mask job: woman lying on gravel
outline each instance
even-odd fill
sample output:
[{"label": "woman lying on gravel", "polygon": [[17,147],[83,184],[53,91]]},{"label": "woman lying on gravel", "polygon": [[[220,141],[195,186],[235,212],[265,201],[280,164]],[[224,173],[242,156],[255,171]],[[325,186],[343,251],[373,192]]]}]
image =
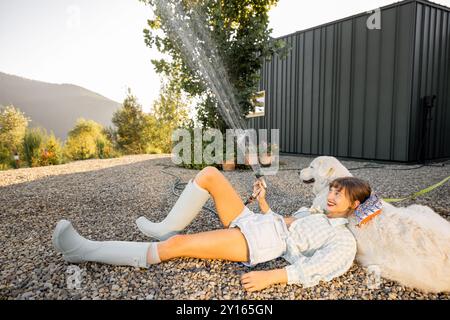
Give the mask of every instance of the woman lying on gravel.
[{"label": "woman lying on gravel", "polygon": [[[146,268],[150,265],[180,257],[188,257],[206,259],[220,259],[239,262],[251,266],[281,257],[292,264],[284,268],[267,271],[255,271],[244,274],[241,279],[245,289],[249,291],[257,291],[277,283],[300,284],[304,287],[314,286],[322,280],[328,281],[345,273],[352,265],[356,252],[356,242],[352,234],[347,228],[347,217],[357,210],[363,210],[364,204],[373,201],[370,185],[366,182],[354,177],[339,178],[330,183],[327,210],[321,214],[311,214],[308,209],[300,210],[290,217],[284,217],[271,211],[265,197],[265,190],[257,180],[254,186],[254,191],[260,194],[257,198],[262,215],[254,213],[247,208],[229,182],[216,168],[208,167],[199,172],[188,184],[167,217],[161,223],[152,223],[142,216],[136,222],[140,230],[148,236],[161,240],[160,242],[90,241],[78,234],[69,221],[65,220],[59,221],[53,233],[53,244],[57,251],[62,253],[65,260],[72,263],[78,263],[89,261],[117,265],[127,265]],[[194,234],[176,234],[191,223],[211,195],[213,199],[220,219],[225,228]]]}]

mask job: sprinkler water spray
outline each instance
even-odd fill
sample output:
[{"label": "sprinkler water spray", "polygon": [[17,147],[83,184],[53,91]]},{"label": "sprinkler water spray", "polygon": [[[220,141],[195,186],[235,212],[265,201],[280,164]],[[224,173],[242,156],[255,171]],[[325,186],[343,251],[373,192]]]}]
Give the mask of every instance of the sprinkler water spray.
[{"label": "sprinkler water spray", "polygon": [[[211,93],[213,93],[217,100],[217,109],[230,128],[245,130],[247,125],[240,113],[239,103],[236,97],[235,90],[229,79],[225,66],[221,58],[220,53],[210,34],[210,31],[205,24],[206,20],[199,6],[192,6],[190,13],[190,19],[183,19],[186,15],[185,9],[179,1],[173,0],[155,0],[155,5],[162,22],[166,27],[166,31],[173,42],[179,44],[179,49],[189,67],[193,70],[197,71],[199,76],[203,79],[204,83]],[[260,171],[259,163],[251,165],[257,179],[261,181],[264,188],[268,188]],[[252,194],[247,201],[246,204],[250,203],[256,199],[259,194]],[[238,143],[238,147],[245,148],[245,144]],[[244,138],[242,135],[238,141]]]}]

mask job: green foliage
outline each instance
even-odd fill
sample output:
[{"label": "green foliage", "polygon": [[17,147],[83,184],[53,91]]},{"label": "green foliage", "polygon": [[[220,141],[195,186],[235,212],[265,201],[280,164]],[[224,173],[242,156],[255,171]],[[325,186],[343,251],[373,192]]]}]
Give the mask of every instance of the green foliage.
[{"label": "green foliage", "polygon": [[154,117],[143,112],[142,107],[137,101],[136,97],[129,93],[124,101],[122,107],[114,113],[112,121],[117,129],[115,133],[109,133],[116,138],[119,149],[126,154],[140,154],[145,153],[150,145],[153,135],[152,128],[154,128],[156,124],[156,120]]},{"label": "green foliage", "polygon": [[187,103],[180,90],[179,90],[170,83],[167,85],[162,85],[159,99],[153,104],[153,112],[152,114],[156,120],[155,129],[153,133],[154,137],[152,147],[154,150],[158,150],[162,153],[171,153],[171,139],[173,131],[185,125],[189,119],[188,118],[188,108]]},{"label": "green foliage", "polygon": [[[218,168],[221,166],[218,164],[209,164],[205,163],[203,157],[202,159],[202,163],[196,164],[195,161],[194,139],[194,128],[193,126],[189,126],[189,127],[182,128],[185,129],[189,131],[191,139],[190,151],[191,157],[187,164],[183,161],[180,165],[181,167],[189,169],[200,170],[208,166],[214,166]],[[202,156],[204,152],[204,151],[208,144],[206,143],[202,143]],[[180,154],[181,158],[183,156],[183,152],[181,152]],[[204,132],[202,128],[202,136]]]},{"label": "green foliage", "polygon": [[110,129],[103,129],[102,131],[102,135],[97,138],[96,142],[97,154],[98,158],[103,159],[118,157],[120,156],[120,152],[117,151],[114,147],[113,136],[111,136],[111,132]]},{"label": "green foliage", "polygon": [[40,165],[43,166],[52,165],[56,165],[60,164],[64,162],[63,155],[63,150],[61,142],[52,132],[50,135],[46,135],[45,139],[44,146],[40,151]]},{"label": "green foliage", "polygon": [[165,151],[157,147],[151,145],[147,147],[146,152],[148,154],[158,154],[165,153]]},{"label": "green foliage", "polygon": [[34,128],[32,129],[27,129],[23,141],[23,148],[24,156],[25,160],[29,167],[39,166],[40,150],[45,140],[45,133],[42,129],[38,128]]},{"label": "green foliage", "polygon": [[0,159],[1,169],[6,169],[10,167],[14,153],[22,154],[22,143],[26,129],[30,120],[19,109],[12,106],[0,107]]},{"label": "green foliage", "polygon": [[171,149],[171,139],[172,131],[177,128],[187,120],[187,108],[181,96],[181,92],[174,89],[169,85],[162,87],[159,99],[155,102],[152,113],[146,114],[137,100],[130,92],[124,101],[122,108],[116,111],[113,117],[112,121],[116,128],[107,128],[104,133],[122,153],[127,154],[143,154],[170,153]]},{"label": "green foliage", "polygon": [[73,129],[68,133],[68,137],[65,146],[65,153],[68,158],[72,160],[83,160],[87,159],[108,157],[113,154],[111,142],[108,139],[101,125],[91,120],[79,119]]},{"label": "green foliage", "polygon": [[11,153],[9,149],[2,143],[0,141],[0,170],[6,170],[10,168],[11,166]]},{"label": "green foliage", "polygon": [[[204,158],[202,156],[202,163],[195,163],[194,145],[195,137],[194,132],[194,128],[193,124],[189,125],[182,128],[189,131],[191,144],[190,145],[190,151],[191,157],[186,164],[184,161],[178,166],[189,169],[200,170],[208,166],[213,166],[219,169],[223,168],[221,163],[216,163],[210,164],[206,163]],[[238,151],[236,141],[235,139],[234,144],[233,158],[227,159],[226,140],[226,136],[223,136],[223,155],[220,157],[222,161],[231,161],[235,163],[235,169],[246,170],[251,169],[250,165],[242,164],[237,164],[237,159]],[[205,150],[211,142],[207,142],[203,141],[202,146],[202,155],[205,155]],[[201,129],[202,135],[205,133],[206,129]],[[215,157],[217,155],[213,152],[211,156]],[[180,157],[183,157],[183,152],[180,152]]]},{"label": "green foliage", "polygon": [[[253,96],[258,90],[260,71],[264,59],[269,59],[273,53],[281,53],[284,46],[284,42],[270,38],[271,31],[268,27],[269,23],[268,13],[271,7],[275,6],[279,0],[186,0],[181,2],[184,9],[182,16],[177,18],[192,22],[197,16],[201,19],[200,23],[207,26],[210,32],[209,37],[214,41],[221,60],[224,64],[227,74],[232,85],[243,116],[254,109],[251,103]],[[201,102],[198,106],[198,119],[203,126],[218,128],[224,131],[227,127],[217,110],[217,101],[207,88],[198,70],[191,69],[178,44],[176,29],[172,30],[156,5],[157,0],[139,0],[151,6],[156,17],[148,22],[148,29],[144,29],[145,44],[150,47],[155,47],[162,53],[170,56],[170,60],[166,59],[152,60],[157,72],[171,78],[181,89],[192,97],[201,98]],[[192,47],[203,46],[208,54],[215,55],[214,50],[210,50],[200,38],[198,43],[193,43]],[[167,0],[169,4],[180,0]],[[192,32],[196,32],[194,26]]]},{"label": "green foliage", "polygon": [[87,134],[81,134],[83,135],[78,135],[70,137],[67,141],[65,147],[66,156],[72,160],[83,160],[88,159],[95,158],[96,152],[96,144],[95,140],[91,135]]},{"label": "green foliage", "polygon": [[33,167],[53,165],[57,165],[63,163],[63,152],[60,140],[56,138],[53,132],[49,135],[47,133],[45,129],[39,128],[33,128],[31,129],[27,129],[23,142],[24,158],[29,167]]},{"label": "green foliage", "polygon": [[63,149],[61,142],[53,133],[47,134],[46,130],[41,128],[27,128],[29,120],[19,109],[10,106],[0,109],[0,170],[8,169],[16,166],[13,156],[17,152],[21,161],[31,167],[54,165],[60,164],[70,160],[77,160],[93,158],[106,158],[115,157],[120,155],[114,148],[113,136],[114,132],[104,128],[99,124],[90,120],[79,119],[73,129],[69,132],[67,141]]},{"label": "green foliage", "polygon": [[120,154],[118,150],[119,148],[117,141],[117,132],[113,126],[109,126],[105,128],[104,127],[103,132],[107,140],[110,142],[113,153],[116,156],[120,156]]}]

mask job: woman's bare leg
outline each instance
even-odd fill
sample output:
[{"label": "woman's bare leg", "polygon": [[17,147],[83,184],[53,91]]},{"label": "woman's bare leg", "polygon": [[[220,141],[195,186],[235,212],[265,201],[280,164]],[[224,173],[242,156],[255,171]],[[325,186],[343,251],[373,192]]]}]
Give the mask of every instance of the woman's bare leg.
[{"label": "woman's bare leg", "polygon": [[[210,231],[193,234],[176,235],[164,241],[158,243],[157,247],[160,260],[164,261],[179,257],[188,257],[204,259],[217,259],[241,262],[245,262],[249,261],[249,252],[246,239],[238,228],[230,228]],[[233,220],[241,213],[244,208],[244,204],[239,196],[228,180],[220,171],[213,167],[207,167],[199,172],[195,178],[195,182],[202,188],[208,191],[212,195],[219,218],[224,226],[228,227]]]},{"label": "woman's bare leg", "polygon": [[222,223],[227,228],[233,220],[241,213],[244,208],[244,204],[239,196],[226,177],[217,169],[213,167],[207,167],[199,172],[195,178],[195,182],[201,187],[210,193],[214,201],[218,215]]},{"label": "woman's bare leg", "polygon": [[244,262],[248,261],[248,250],[247,243],[245,238],[238,228],[230,228],[211,231],[194,234],[176,235],[162,242],[159,242],[157,246],[160,260],[164,261],[179,257],[188,257],[204,259],[219,259],[240,262]]}]

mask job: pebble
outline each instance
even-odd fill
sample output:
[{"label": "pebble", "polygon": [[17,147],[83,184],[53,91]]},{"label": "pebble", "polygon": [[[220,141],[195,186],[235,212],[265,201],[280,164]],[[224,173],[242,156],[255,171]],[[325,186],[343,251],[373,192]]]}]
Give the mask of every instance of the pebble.
[{"label": "pebble", "polygon": [[[450,293],[429,294],[405,287],[397,283],[383,280],[379,289],[367,289],[367,274],[365,269],[356,264],[346,274],[329,282],[322,282],[314,288],[282,284],[272,286],[259,292],[246,293],[240,282],[240,275],[251,270],[237,263],[217,260],[176,259],[145,269],[112,266],[93,263],[80,264],[83,280],[79,289],[68,290],[66,269],[72,264],[66,263],[51,245],[51,234],[57,221],[64,218],[70,220],[81,234],[94,240],[149,241],[135,226],[135,219],[144,214],[151,220],[160,222],[167,214],[177,199],[172,193],[174,178],[161,172],[165,165],[173,166],[168,155],[138,155],[113,159],[80,161],[58,166],[0,171],[0,203],[5,212],[0,217],[0,232],[2,271],[0,275],[1,296],[10,299],[125,299],[142,300],[175,299],[297,299],[301,300],[316,299],[450,299]],[[375,191],[380,191],[382,197],[403,197],[435,183],[450,175],[450,166],[440,167],[423,167],[417,170],[387,171],[376,169],[365,169],[354,171],[356,175],[369,181]],[[279,171],[278,175],[266,177],[269,186],[267,198],[273,210],[285,216],[303,206],[310,206],[314,197],[310,185],[303,184],[295,171]],[[450,221],[450,182],[424,196],[403,202],[403,207],[415,203],[429,206]],[[220,219],[204,209],[187,228],[185,233],[194,233],[221,228]],[[242,198],[246,197],[255,178],[251,171],[235,171],[224,173]],[[308,166],[313,158],[302,156],[283,156],[281,168],[303,168]],[[180,177],[181,181],[187,182],[199,171],[168,167],[167,171]],[[258,266],[257,271],[284,267],[288,264],[281,258]],[[348,168],[361,167],[371,162],[341,161]],[[393,168],[401,168],[399,164],[387,164]],[[249,207],[257,211],[257,204]]]},{"label": "pebble", "polygon": [[114,291],[116,291],[120,290],[120,286],[115,284],[114,284],[111,289]]},{"label": "pebble", "polygon": [[22,299],[28,299],[34,295],[34,293],[32,292],[25,292],[22,296],[21,295]]}]

